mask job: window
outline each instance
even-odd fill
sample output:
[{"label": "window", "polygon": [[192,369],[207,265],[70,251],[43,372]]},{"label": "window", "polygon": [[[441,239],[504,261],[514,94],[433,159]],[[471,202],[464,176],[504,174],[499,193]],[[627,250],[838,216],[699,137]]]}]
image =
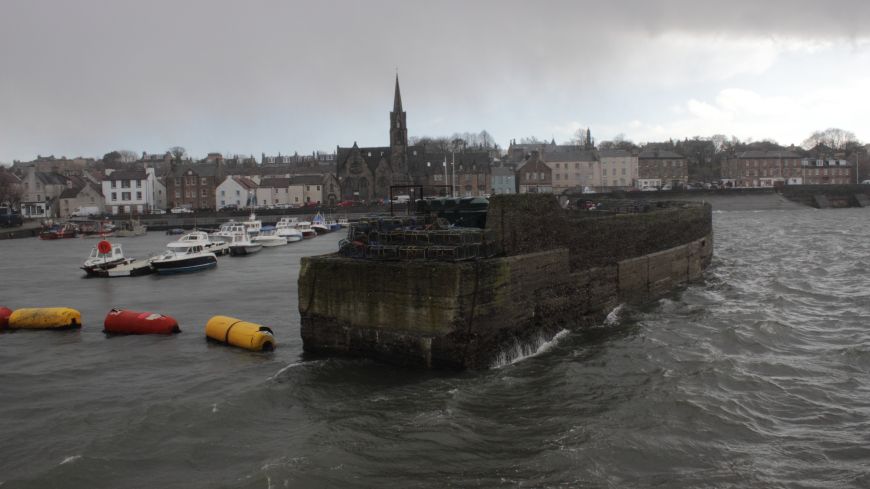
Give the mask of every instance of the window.
[{"label": "window", "polygon": [[319,185],[317,185],[316,188],[317,191],[320,191],[321,190],[321,186]]},{"label": "window", "polygon": [[136,188],[141,188],[141,180],[136,180]]},{"label": "window", "polygon": [[175,190],[175,198],[177,199],[181,199],[182,195],[181,190]]},{"label": "window", "polygon": [[207,179],[206,177],[202,177],[200,180],[200,184],[203,186],[209,185],[208,184]]},{"label": "window", "polygon": [[142,200],[142,192],[136,192],[136,199],[138,200]]},{"label": "window", "polygon": [[131,192],[122,192],[122,200],[127,201],[133,200],[131,198]]},{"label": "window", "polygon": [[121,187],[124,188],[130,188],[131,186],[131,181],[129,180],[122,180],[121,183]]},{"label": "window", "polygon": [[201,197],[207,197],[207,189],[201,189]]},{"label": "window", "polygon": [[182,185],[181,180],[181,178],[174,178],[174,185],[177,187]]},{"label": "window", "polygon": [[222,189],[220,193],[221,197],[225,197],[225,190]]},{"label": "window", "polygon": [[117,181],[113,180],[111,182],[111,188],[117,188]]},{"label": "window", "polygon": [[[113,201],[117,201],[117,194],[116,192],[112,192],[111,195],[111,200]],[[38,197],[37,200],[39,200]]]},{"label": "window", "polygon": [[624,175],[626,175],[626,168],[623,167],[621,170],[621,174]]},{"label": "window", "polygon": [[238,190],[235,191],[236,196],[240,196],[240,191]]}]

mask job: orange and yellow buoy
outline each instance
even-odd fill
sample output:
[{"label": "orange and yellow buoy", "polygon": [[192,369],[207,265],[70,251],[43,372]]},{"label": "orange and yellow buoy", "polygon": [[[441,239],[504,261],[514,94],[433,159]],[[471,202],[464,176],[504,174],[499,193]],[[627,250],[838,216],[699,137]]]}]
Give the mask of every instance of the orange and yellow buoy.
[{"label": "orange and yellow buoy", "polygon": [[78,328],[82,327],[81,313],[75,309],[64,307],[52,307],[48,308],[24,308],[15,310],[8,318],[8,328],[13,329],[63,329]]},{"label": "orange and yellow buoy", "polygon": [[277,346],[271,329],[261,325],[226,316],[214,316],[206,323],[206,333],[207,339],[253,351],[271,351]]}]

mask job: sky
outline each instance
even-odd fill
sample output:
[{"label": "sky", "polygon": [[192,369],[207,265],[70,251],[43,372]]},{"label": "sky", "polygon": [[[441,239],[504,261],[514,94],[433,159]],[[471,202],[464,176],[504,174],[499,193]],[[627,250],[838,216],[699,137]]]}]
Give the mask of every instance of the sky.
[{"label": "sky", "polygon": [[527,136],[567,141],[577,129],[589,127],[597,142],[620,136],[638,143],[715,134],[798,145],[815,130],[837,127],[854,132],[860,141],[870,142],[870,3],[866,0],[595,1],[279,0],[0,0],[0,163],[32,159],[39,155],[99,157],[112,150],[161,153],[171,146],[184,146],[194,158],[213,152],[258,156],[326,151],[358,142],[362,146],[387,146],[394,80],[398,71],[410,137],[488,131],[502,145]]}]

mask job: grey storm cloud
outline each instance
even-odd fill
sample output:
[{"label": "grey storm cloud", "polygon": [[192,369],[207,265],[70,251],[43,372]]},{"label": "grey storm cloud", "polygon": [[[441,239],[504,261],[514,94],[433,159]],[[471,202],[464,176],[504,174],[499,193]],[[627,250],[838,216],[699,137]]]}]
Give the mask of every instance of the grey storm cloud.
[{"label": "grey storm cloud", "polygon": [[[309,149],[350,143],[355,136],[377,144],[395,70],[413,91],[420,117],[438,112],[422,108],[450,107],[479,113],[482,120],[514,116],[506,106],[519,95],[541,90],[570,92],[577,85],[608,82],[605,74],[628,53],[644,50],[643,40],[672,33],[737,38],[856,42],[867,38],[870,1],[734,1],[730,2],[666,1],[332,1],[193,1],[3,0],[0,4],[0,160],[54,153],[99,155],[114,148],[161,150],[168,145],[181,144],[200,154],[210,150]],[[667,57],[667,53],[648,52],[643,55]]]}]

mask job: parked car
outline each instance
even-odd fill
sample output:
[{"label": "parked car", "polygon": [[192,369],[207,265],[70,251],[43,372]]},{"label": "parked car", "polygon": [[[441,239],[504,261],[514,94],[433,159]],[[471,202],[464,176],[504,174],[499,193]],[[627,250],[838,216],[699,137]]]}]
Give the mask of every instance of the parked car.
[{"label": "parked car", "polygon": [[305,202],[305,207],[318,207],[320,206],[320,202],[318,201],[310,201],[306,203]]},{"label": "parked car", "polygon": [[193,213],[193,210],[183,207],[175,207],[170,210],[170,213],[174,214]]},{"label": "parked car", "polygon": [[160,215],[164,214],[167,212],[163,209],[156,208],[151,210],[151,214]]}]

